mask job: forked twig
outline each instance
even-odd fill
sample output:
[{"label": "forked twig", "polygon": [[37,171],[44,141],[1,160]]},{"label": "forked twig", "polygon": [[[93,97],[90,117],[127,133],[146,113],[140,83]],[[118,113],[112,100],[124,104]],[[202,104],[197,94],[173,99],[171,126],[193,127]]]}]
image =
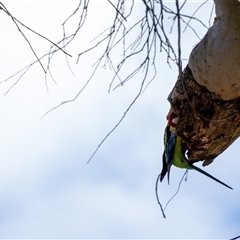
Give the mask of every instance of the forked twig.
[{"label": "forked twig", "polygon": [[66,52],[61,48],[53,42],[44,36],[40,34],[32,29],[28,27],[24,24],[14,17],[13,16],[7,9],[1,1],[0,3],[0,10],[3,10],[7,15],[11,17],[12,20],[16,26],[18,30],[22,35],[28,44],[31,50],[35,56],[37,60],[40,64],[45,74],[46,74],[46,71],[43,66],[39,58],[33,48],[31,44],[28,39],[22,31],[19,26],[18,23],[22,25],[24,27],[30,31],[43,38],[55,46],[65,54],[71,57],[72,57],[71,55]]},{"label": "forked twig", "polygon": [[180,189],[182,182],[185,176],[186,176],[185,181],[186,181],[188,170],[186,170],[181,179],[179,183],[178,188],[174,195],[169,199],[164,208],[164,212],[165,211],[168,205],[175,197],[178,193]]}]

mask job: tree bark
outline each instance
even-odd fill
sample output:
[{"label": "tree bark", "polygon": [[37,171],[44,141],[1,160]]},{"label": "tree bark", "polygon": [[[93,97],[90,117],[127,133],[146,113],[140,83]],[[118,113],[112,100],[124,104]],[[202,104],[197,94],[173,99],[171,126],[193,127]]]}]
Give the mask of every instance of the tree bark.
[{"label": "tree bark", "polygon": [[189,66],[191,69],[194,77],[199,84],[206,87],[210,91],[218,95],[221,100],[231,100],[240,97],[240,79],[239,81],[240,73],[240,2],[237,0],[215,0],[216,17],[213,25],[204,37],[191,52],[189,62]]},{"label": "tree bark", "polygon": [[180,76],[168,98],[172,109],[179,117],[176,131],[183,141],[183,146],[187,151],[188,160],[192,162],[203,161],[204,166],[210,164],[214,159],[231,145],[240,135],[240,116],[239,112],[240,108],[240,2],[237,0],[229,0],[225,1],[219,0],[215,0],[216,12],[215,22],[204,37],[193,50],[190,56],[188,65]]}]

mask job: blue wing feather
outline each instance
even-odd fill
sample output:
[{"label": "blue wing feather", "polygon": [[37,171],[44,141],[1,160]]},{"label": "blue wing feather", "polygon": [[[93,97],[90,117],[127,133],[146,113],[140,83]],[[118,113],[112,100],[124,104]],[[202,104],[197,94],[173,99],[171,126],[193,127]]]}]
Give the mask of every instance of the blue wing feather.
[{"label": "blue wing feather", "polygon": [[171,131],[169,126],[168,125],[165,132],[166,136],[165,151],[166,164],[171,163],[173,158],[174,150],[176,143],[176,137],[175,133]]},{"label": "blue wing feather", "polygon": [[170,126],[169,125],[165,128],[164,139],[164,152],[162,158],[163,165],[162,170],[160,177],[160,181],[162,181],[167,173],[168,173],[168,184],[169,182],[170,172],[170,168],[171,168],[174,151],[175,146],[176,142],[176,136],[174,132],[170,130]]}]

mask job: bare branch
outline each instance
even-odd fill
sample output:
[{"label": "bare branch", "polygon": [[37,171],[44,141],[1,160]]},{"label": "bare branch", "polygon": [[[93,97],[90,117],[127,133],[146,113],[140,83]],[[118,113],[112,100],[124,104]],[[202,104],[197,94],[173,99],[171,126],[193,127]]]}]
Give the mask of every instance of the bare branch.
[{"label": "bare branch", "polygon": [[181,27],[180,14],[179,1],[177,0],[176,1],[177,17],[176,15],[177,19],[177,23],[178,22],[177,26],[178,30],[178,63],[179,75],[182,73],[182,69],[181,54]]},{"label": "bare branch", "polygon": [[[202,6],[206,4],[209,0],[204,0],[206,1],[201,4],[200,5],[193,13],[190,17],[188,16],[189,17],[189,21],[188,21],[184,30],[184,32],[189,25],[191,20],[194,20],[192,19],[196,20],[196,17],[195,19],[194,16],[202,7]],[[207,28],[205,24],[203,24],[202,21],[200,21],[198,18],[197,21],[201,22],[203,25],[206,29]]]},{"label": "bare branch", "polygon": [[[72,57],[72,56],[65,51],[56,44],[44,36],[35,31],[24,24],[14,17],[7,9],[4,5],[4,4],[0,2],[0,10],[3,10],[7,15],[11,17],[12,20],[16,26],[18,30],[22,35],[28,44],[31,50],[35,56],[37,60],[37,61],[30,64],[22,70],[27,69],[20,75],[20,76],[16,82],[9,88],[5,94],[6,95],[20,80],[25,73],[37,62],[40,64],[45,74],[46,75],[48,71],[53,80],[49,67],[49,63],[46,71],[40,60],[45,56],[49,55],[50,53],[49,54],[45,54],[43,57],[39,58],[36,53],[28,39],[21,29],[18,23],[24,27],[25,28],[37,35],[46,40],[52,44],[59,50],[61,50],[64,54],[69,56]],[[23,70],[18,71],[18,72],[7,79],[1,82],[0,83],[6,82],[9,79],[21,72]],[[50,60],[49,61],[50,63]]]},{"label": "bare branch", "polygon": [[[110,26],[99,34],[93,40],[88,48],[78,54],[76,61],[78,64],[81,57],[91,54],[94,56],[93,52],[101,46],[103,49],[102,53],[96,59],[90,76],[74,98],[64,101],[44,114],[42,118],[55,109],[65,104],[76,100],[87,86],[100,67],[107,68],[113,71],[113,76],[110,82],[108,92],[113,91],[124,85],[139,73],[143,72],[145,74],[139,78],[140,88],[138,93],[133,100],[120,119],[112,129],[99,144],[89,160],[89,162],[104,142],[119,125],[138,98],[142,94],[157,75],[156,57],[160,53],[165,52],[167,64],[171,67],[170,63],[172,62],[178,66],[180,75],[182,70],[181,47],[181,22],[186,24],[184,32],[188,26],[198,37],[196,31],[190,24],[193,20],[199,22],[204,27],[206,27],[204,23],[194,16],[199,10],[203,4],[199,6],[192,16],[186,15],[181,12],[187,4],[186,0],[180,5],[179,0],[175,0],[176,10],[172,9],[162,0],[151,1],[145,0],[138,2],[138,7],[143,14],[135,16],[135,0],[129,1],[126,8],[126,1],[122,0],[118,0],[116,6],[109,0],[107,0],[113,7],[116,12],[115,16]],[[45,72],[45,82],[47,90],[47,76],[49,75],[55,83],[57,82],[53,77],[50,68],[51,63],[56,52],[60,50],[64,52],[68,68],[72,71],[67,57],[71,55],[66,53],[66,49],[76,38],[86,21],[90,7],[90,0],[79,1],[78,5],[74,12],[63,22],[62,27],[63,34],[61,40],[55,44],[45,37],[31,29],[9,14],[9,12],[4,8],[6,13],[10,16],[19,29],[19,24],[34,33],[52,43],[48,53],[39,58],[36,56],[37,60],[2,82],[6,82],[9,79],[20,74],[19,78],[7,92],[8,92],[19,82],[22,77],[36,62],[40,62],[44,57],[48,57]],[[166,23],[170,19],[173,24],[169,31],[173,30],[175,22],[177,23],[177,43],[172,41]],[[71,34],[66,34],[67,26],[72,18],[78,18],[76,29]],[[131,66],[131,68],[125,68],[137,59],[139,66]],[[149,77],[149,68],[153,69],[153,75]],[[121,59],[116,61],[116,52],[119,56],[119,50]],[[5,6],[1,5],[2,10]],[[134,39],[131,35],[134,34]]]},{"label": "bare branch", "polygon": [[165,211],[168,205],[175,197],[178,193],[180,189],[182,183],[184,179],[185,176],[185,182],[187,179],[188,170],[186,170],[181,179],[178,186],[177,190],[173,196],[169,199],[164,208],[164,212]]},{"label": "bare branch", "polygon": [[[100,147],[111,134],[119,125],[125,117],[129,110],[138,98],[145,90],[154,79],[157,74],[157,69],[155,63],[156,56],[158,51],[165,51],[167,58],[167,62],[170,66],[170,61],[174,62],[179,66],[179,75],[182,71],[181,54],[181,21],[186,22],[185,17],[190,19],[186,25],[190,28],[190,20],[194,20],[199,21],[193,16],[182,15],[180,11],[181,11],[186,3],[186,0],[180,7],[178,0],[175,1],[176,5],[176,12],[164,5],[162,1],[157,2],[153,1],[142,0],[142,5],[145,9],[145,14],[128,28],[124,23],[133,14],[134,0],[126,13],[124,6],[124,0],[119,0],[117,6],[115,6],[109,1],[116,11],[115,17],[111,26],[102,32],[92,41],[93,45],[78,54],[77,63],[79,63],[80,57],[89,53],[100,47],[100,45],[105,46],[102,54],[93,66],[94,68],[90,77],[78,93],[73,99],[63,102],[45,113],[42,118],[50,112],[66,103],[76,100],[91,80],[101,64],[102,62],[104,68],[108,67],[115,72],[107,91],[115,90],[126,83],[142,70],[145,72],[144,78],[142,79],[140,91],[126,110],[123,115],[117,123],[103,139],[99,144],[88,161],[89,163]],[[80,2],[76,10],[63,22],[63,35],[64,47],[66,47],[78,34],[86,19],[89,8],[89,1]],[[177,44],[178,48],[176,53],[166,32],[164,16],[167,14],[172,16],[173,20],[177,19],[178,39]],[[67,36],[65,30],[66,23],[78,12],[80,13],[80,20],[77,28],[75,32]],[[138,57],[139,66],[135,68],[131,68],[127,75],[123,79],[122,73],[125,66],[136,56],[143,56],[142,62]],[[119,49],[120,45],[122,46],[123,52],[121,61],[116,64],[112,58],[115,49]],[[150,66],[155,70],[153,76],[146,85],[145,83],[149,77],[148,73]],[[138,34],[131,43],[128,37],[132,32],[138,30]],[[125,18],[120,13],[125,12]],[[114,85],[116,78],[118,83]]]},{"label": "bare branch", "polygon": [[159,199],[158,192],[158,184],[160,180],[160,174],[159,174],[156,180],[155,189],[155,193],[158,204],[160,207],[161,213],[162,211],[163,218],[166,218],[166,216],[163,208],[161,203]]},{"label": "bare branch", "polygon": [[110,0],[107,1],[114,7],[118,14],[120,14],[122,18],[126,21],[128,20],[123,16],[121,12],[119,12],[119,11]]},{"label": "bare branch", "polygon": [[90,157],[87,163],[89,163],[97,152],[102,145],[106,140],[114,131],[120,124],[123,120],[128,112],[137,100],[141,94],[144,86],[145,80],[146,80],[149,66],[149,60],[150,59],[146,58],[146,66],[145,75],[141,83],[139,91],[131,103],[126,110],[123,115],[117,123],[110,131],[102,140],[97,147],[93,153]]},{"label": "bare branch", "polygon": [[[18,30],[22,35],[28,44],[31,50],[35,56],[38,61],[44,72],[45,74],[46,72],[46,71],[43,66],[41,62],[33,48],[31,44],[25,35],[20,28],[17,23],[18,22],[20,23],[17,19],[13,17],[2,3],[0,3],[3,7],[1,7],[2,10],[8,15],[9,15],[16,26]],[[21,76],[19,79],[20,81]]]},{"label": "bare branch", "polygon": [[235,240],[240,238],[240,234],[239,236],[229,239],[231,240]]},{"label": "bare branch", "polygon": [[[136,69],[132,69],[132,71],[124,81],[122,79],[123,66],[127,65],[130,59],[133,59],[136,55],[146,54],[145,43],[143,42],[154,39],[154,46],[150,51],[154,56],[159,52],[165,51],[167,58],[167,63],[170,65],[171,60],[179,66],[179,58],[176,53],[166,32],[166,28],[165,23],[167,18],[178,19],[178,26],[181,20],[186,23],[185,31],[186,27],[190,27],[197,36],[195,29],[190,26],[190,21],[193,20],[198,21],[205,27],[206,27],[202,21],[194,17],[194,16],[203,4],[199,6],[192,16],[189,16],[181,13],[186,4],[186,0],[179,6],[176,12],[168,7],[162,0],[152,1],[142,0],[138,6],[140,9],[145,6],[145,14],[131,26],[126,26],[124,23],[128,22],[129,24],[134,21],[132,17],[135,4],[133,0],[128,4],[128,8],[126,9],[124,0],[118,0],[116,7],[110,0],[107,1],[114,7],[116,14],[111,27],[102,32],[95,40],[100,39],[98,42],[88,49],[78,54],[77,63],[79,62],[80,57],[95,50],[101,45],[105,45],[105,50],[100,58],[104,63],[103,67],[108,67],[115,73],[109,87],[109,91],[117,88],[113,86],[116,78],[120,84],[117,86],[122,86],[136,74],[133,74],[139,71]],[[68,61],[67,56],[71,56],[66,52],[66,48],[76,37],[86,21],[89,9],[90,9],[90,0],[79,1],[78,5],[74,12],[62,23],[63,33],[63,38],[56,44],[40,34],[25,25],[11,15],[5,7],[1,3],[1,7],[15,22],[15,24],[20,24],[25,28],[52,43],[48,54],[48,61],[47,66],[45,69],[45,83],[47,87],[47,72],[51,76],[52,80],[56,82],[50,72],[50,64],[55,53],[59,50],[63,51],[65,53],[67,65],[71,72],[73,73]],[[66,35],[66,26],[72,17],[78,17],[79,19],[76,29],[73,33]],[[114,62],[112,59],[115,49],[119,49],[121,44],[122,51],[122,60],[118,63]],[[129,36],[134,32],[138,32],[133,42],[129,44]],[[155,56],[152,60],[152,66],[155,72],[157,68],[156,69],[154,62]],[[37,57],[35,53],[39,63],[41,58]],[[189,18],[188,22],[184,19]],[[58,46],[62,44],[62,48]],[[54,46],[58,49],[53,49]],[[158,74],[156,71],[154,75]],[[152,78],[149,83],[153,81]],[[95,68],[93,71],[96,72]],[[178,39],[180,40],[180,35]]]}]

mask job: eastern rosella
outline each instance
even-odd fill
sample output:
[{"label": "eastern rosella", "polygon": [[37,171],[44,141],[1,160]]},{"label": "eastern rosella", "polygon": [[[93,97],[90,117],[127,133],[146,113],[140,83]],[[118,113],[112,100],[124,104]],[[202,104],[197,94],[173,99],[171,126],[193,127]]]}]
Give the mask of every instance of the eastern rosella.
[{"label": "eastern rosella", "polygon": [[164,150],[162,158],[163,162],[162,173],[161,171],[160,178],[161,183],[167,172],[168,174],[168,182],[169,184],[170,171],[172,164],[177,167],[187,169],[194,169],[199,172],[225,186],[231,189],[233,189],[231,187],[199,168],[195,166],[187,160],[185,156],[185,152],[182,148],[182,142],[181,137],[177,136],[176,131],[176,126],[178,119],[177,115],[175,113],[171,112],[170,112],[168,116],[168,123],[165,129],[164,140]]}]

